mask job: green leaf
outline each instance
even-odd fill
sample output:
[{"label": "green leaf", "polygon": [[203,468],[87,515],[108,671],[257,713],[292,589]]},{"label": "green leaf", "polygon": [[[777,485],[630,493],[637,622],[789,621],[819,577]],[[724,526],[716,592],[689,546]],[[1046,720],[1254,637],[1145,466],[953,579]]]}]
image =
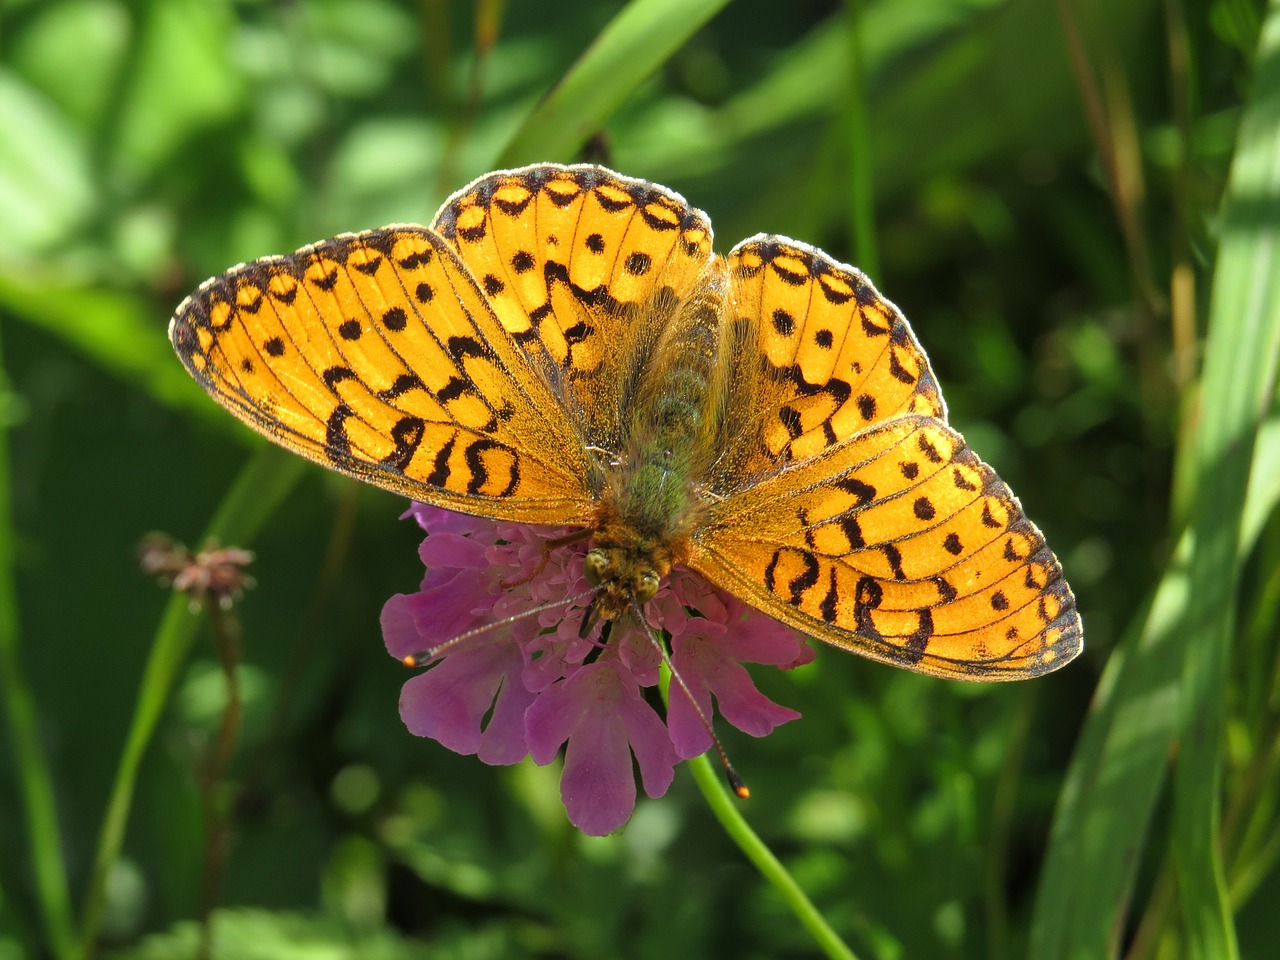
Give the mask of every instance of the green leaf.
[{"label": "green leaf", "polygon": [[1280,496],[1280,486],[1268,466],[1280,452],[1275,429],[1266,432],[1255,459],[1255,441],[1271,399],[1280,344],[1280,205],[1280,19],[1273,4],[1228,193],[1211,307],[1196,453],[1195,499],[1190,529],[1183,535],[1154,595],[1109,661],[1061,794],[1036,905],[1030,955],[1037,960],[1102,957],[1116,952],[1152,812],[1163,781],[1170,748],[1182,734],[1176,784],[1174,846],[1192,955],[1217,959],[1236,955],[1216,839],[1226,668],[1239,569]]},{"label": "green leaf", "polygon": [[1182,735],[1176,776],[1174,842],[1179,885],[1190,956],[1214,960],[1238,955],[1218,839],[1220,796],[1223,765],[1227,673],[1235,615],[1235,596],[1241,565],[1238,544],[1256,437],[1272,401],[1280,343],[1280,108],[1280,4],[1272,3],[1260,38],[1255,73],[1228,184],[1222,234],[1211,299],[1196,456],[1197,486],[1190,519],[1192,546],[1187,614],[1183,627],[1188,646],[1183,667]]},{"label": "green leaf", "polygon": [[632,0],[604,29],[585,52],[525,120],[501,155],[500,164],[506,166],[572,157],[605,122],[625,99],[698,29],[727,4],[728,0]]}]

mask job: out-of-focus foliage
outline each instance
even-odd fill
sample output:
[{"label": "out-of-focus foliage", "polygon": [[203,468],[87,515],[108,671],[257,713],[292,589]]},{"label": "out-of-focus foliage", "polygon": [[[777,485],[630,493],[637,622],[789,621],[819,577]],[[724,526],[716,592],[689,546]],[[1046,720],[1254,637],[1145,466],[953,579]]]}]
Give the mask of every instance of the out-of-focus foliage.
[{"label": "out-of-focus foliage", "polygon": [[[1061,557],[1085,619],[1086,653],[1076,664],[1035,683],[993,687],[937,682],[820,649],[816,662],[791,674],[759,672],[762,690],[805,715],[762,742],[720,730],[753,791],[746,815],[860,957],[1059,957],[1093,937],[1137,958],[1183,945],[1163,738],[1135,809],[1087,807],[1097,783],[1076,768],[1053,856],[1083,845],[1070,824],[1121,825],[1133,847],[1116,895],[1090,915],[1080,898],[1107,885],[1070,867],[1041,887],[1051,823],[1089,705],[1113,651],[1135,643],[1197,495],[1197,472],[1179,467],[1206,412],[1194,407],[1225,188],[1244,103],[1278,96],[1253,84],[1263,4],[1249,0],[883,0],[785,4],[746,0],[699,8],[650,76],[618,70],[619,91],[563,85],[554,106],[574,117],[618,99],[595,138],[527,125],[537,106],[624,7],[618,2],[450,3],[445,0],[10,0],[0,8],[0,333],[12,529],[0,530],[17,598],[0,619],[0,698],[25,690],[35,713],[1,710],[15,749],[0,752],[0,957],[69,954],[47,918],[62,876],[77,919],[166,597],[136,569],[134,546],[151,529],[195,542],[259,441],[189,384],[165,339],[173,306],[202,280],[237,262],[381,223],[428,220],[445,195],[501,162],[596,160],[678,190],[711,215],[721,251],[758,230],[792,235],[856,264],[855,182],[870,171],[881,289],[903,308],[933,360],[955,423],[1008,481]],[[377,615],[386,596],[417,586],[417,535],[396,499],[309,468],[254,538],[256,587],[241,601],[243,725],[224,788],[233,820],[215,956],[509,957],[802,956],[813,945],[714,823],[687,775],[661,801],[643,801],[623,835],[588,840],[566,825],[553,769],[495,769],[409,736],[396,715],[403,670],[382,651]],[[123,958],[194,956],[205,850],[200,778],[227,701],[217,657],[205,636],[188,653],[137,771],[121,855],[108,875],[101,941]],[[1270,488],[1254,497],[1226,691],[1223,858],[1243,956],[1270,956],[1277,930],[1280,536]],[[1103,697],[1094,722],[1119,737],[1178,715],[1169,697],[1132,711]],[[623,65],[655,42],[653,23],[636,14],[610,48]],[[32,841],[30,801],[42,767],[53,789],[45,812],[59,843]],[[1049,932],[1092,915],[1115,923],[1057,942]],[[1257,449],[1274,464],[1278,438],[1270,429]],[[1255,468],[1256,488],[1280,472]]]}]

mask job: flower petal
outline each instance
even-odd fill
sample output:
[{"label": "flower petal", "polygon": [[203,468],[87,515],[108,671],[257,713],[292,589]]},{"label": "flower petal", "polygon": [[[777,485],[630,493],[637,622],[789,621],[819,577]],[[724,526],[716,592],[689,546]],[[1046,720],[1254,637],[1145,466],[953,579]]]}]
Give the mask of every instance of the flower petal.
[{"label": "flower petal", "polygon": [[[711,719],[711,694],[715,695],[720,714],[732,725],[753,736],[764,736],[781,724],[798,718],[801,714],[774,703],[758,691],[745,668],[738,661],[739,645],[733,638],[744,631],[736,630],[725,632],[710,630],[701,635],[690,632],[674,640],[672,662],[705,717]],[[697,756],[712,747],[711,735],[691,700],[678,685],[672,684],[668,711],[668,726],[674,746],[682,758]],[[793,657],[796,641],[793,634],[780,637],[784,651]],[[782,655],[781,651],[759,650],[755,655],[765,656]]]},{"label": "flower petal", "polygon": [[385,644],[389,653],[397,659],[419,652],[423,645],[417,629],[412,607],[414,598],[420,595],[395,594],[385,602],[380,615],[380,624]]},{"label": "flower petal", "polygon": [[[401,718],[413,734],[436,740],[449,749],[461,754],[479,754],[483,761],[493,763],[513,763],[527,753],[524,742],[524,712],[533,697],[520,685],[521,656],[515,645],[501,642],[487,642],[450,652],[437,664],[403,685],[400,701]],[[493,711],[487,725],[481,726],[492,707]]]},{"label": "flower petal", "polygon": [[633,812],[636,795],[632,751],[638,760],[646,792],[656,798],[670,787],[677,758],[661,721],[641,696],[639,686],[623,665],[611,658],[586,665],[572,677],[541,693],[525,715],[530,754],[540,765],[550,762],[567,740],[561,795],[571,822],[588,835],[604,835],[623,825]]}]

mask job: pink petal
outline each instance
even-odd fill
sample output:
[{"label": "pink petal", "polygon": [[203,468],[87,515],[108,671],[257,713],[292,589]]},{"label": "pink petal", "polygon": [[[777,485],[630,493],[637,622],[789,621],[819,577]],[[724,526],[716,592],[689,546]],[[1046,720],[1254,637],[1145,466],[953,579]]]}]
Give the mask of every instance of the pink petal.
[{"label": "pink petal", "polygon": [[[449,652],[439,663],[403,685],[400,701],[401,717],[407,728],[415,734],[436,740],[449,749],[461,754],[483,753],[480,759],[495,763],[514,762],[525,755],[523,715],[532,697],[519,682],[521,659],[518,649],[510,643],[491,642]],[[488,726],[482,730],[483,718],[494,707]]]},{"label": "pink petal", "polygon": [[633,812],[636,793],[631,757],[634,750],[648,795],[658,797],[669,788],[677,759],[661,720],[641,697],[639,687],[621,664],[614,660],[601,660],[582,668],[574,676],[541,693],[525,715],[530,753],[538,764],[549,763],[567,740],[561,795],[571,822],[588,835],[604,835],[623,825]]},{"label": "pink petal", "polygon": [[439,567],[489,569],[491,565],[487,555],[488,548],[485,544],[474,539],[449,532],[434,532],[423,540],[419,550],[420,559],[429,570]]},{"label": "pink petal", "polygon": [[[687,685],[704,717],[711,719],[710,694],[714,694],[720,714],[732,725],[753,736],[764,736],[781,724],[800,717],[799,713],[774,703],[758,691],[746,670],[738,661],[739,647],[750,645],[735,641],[735,636],[744,631],[733,630],[723,634],[709,628],[704,635],[691,633],[674,640],[673,665]],[[690,699],[678,685],[672,683],[667,721],[672,741],[680,756],[686,758],[701,754],[712,746],[711,736]],[[784,648],[792,658],[797,642],[793,635],[782,638]],[[752,655],[771,656],[779,652],[755,649]]]},{"label": "pink petal", "polygon": [[459,571],[433,589],[409,595],[406,606],[412,616],[419,638],[416,648],[405,653],[416,653],[453,638],[483,622],[476,612],[490,607],[491,599],[474,572]]},{"label": "pink petal", "polygon": [[490,521],[469,516],[419,502],[413,502],[402,517],[412,517],[428,534],[447,531],[462,534],[475,531],[491,525]]},{"label": "pink petal", "polygon": [[380,615],[380,623],[384,641],[389,653],[397,659],[420,651],[423,644],[417,629],[412,609],[412,600],[416,595],[397,594],[392,596],[385,602]]}]

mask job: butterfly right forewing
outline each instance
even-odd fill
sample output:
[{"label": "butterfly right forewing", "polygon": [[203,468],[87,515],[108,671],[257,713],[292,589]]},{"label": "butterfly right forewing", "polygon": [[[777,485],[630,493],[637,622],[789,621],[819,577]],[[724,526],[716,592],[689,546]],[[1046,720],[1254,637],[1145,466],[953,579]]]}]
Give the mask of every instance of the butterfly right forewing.
[{"label": "butterfly right forewing", "polygon": [[727,256],[731,280],[728,308],[735,323],[751,331],[739,350],[745,368],[737,379],[743,398],[731,404],[730,415],[748,410],[752,422],[733,426],[725,436],[726,463],[737,464],[736,475],[719,479],[718,490],[732,490],[736,481],[817,455],[870,425],[909,413],[946,419],[945,405],[927,359],[904,318],[894,305],[883,299],[861,272],[835,261],[821,251],[788,238],[761,234],[740,242]]},{"label": "butterfly right forewing", "polygon": [[169,330],[176,351],[196,381],[225,407],[256,430],[316,462],[423,502],[484,516],[550,524],[585,523],[594,502],[581,438],[552,391],[493,312],[472,275],[449,244],[425,227],[401,226],[334,238],[284,256],[244,264],[206,283],[179,307]]}]

